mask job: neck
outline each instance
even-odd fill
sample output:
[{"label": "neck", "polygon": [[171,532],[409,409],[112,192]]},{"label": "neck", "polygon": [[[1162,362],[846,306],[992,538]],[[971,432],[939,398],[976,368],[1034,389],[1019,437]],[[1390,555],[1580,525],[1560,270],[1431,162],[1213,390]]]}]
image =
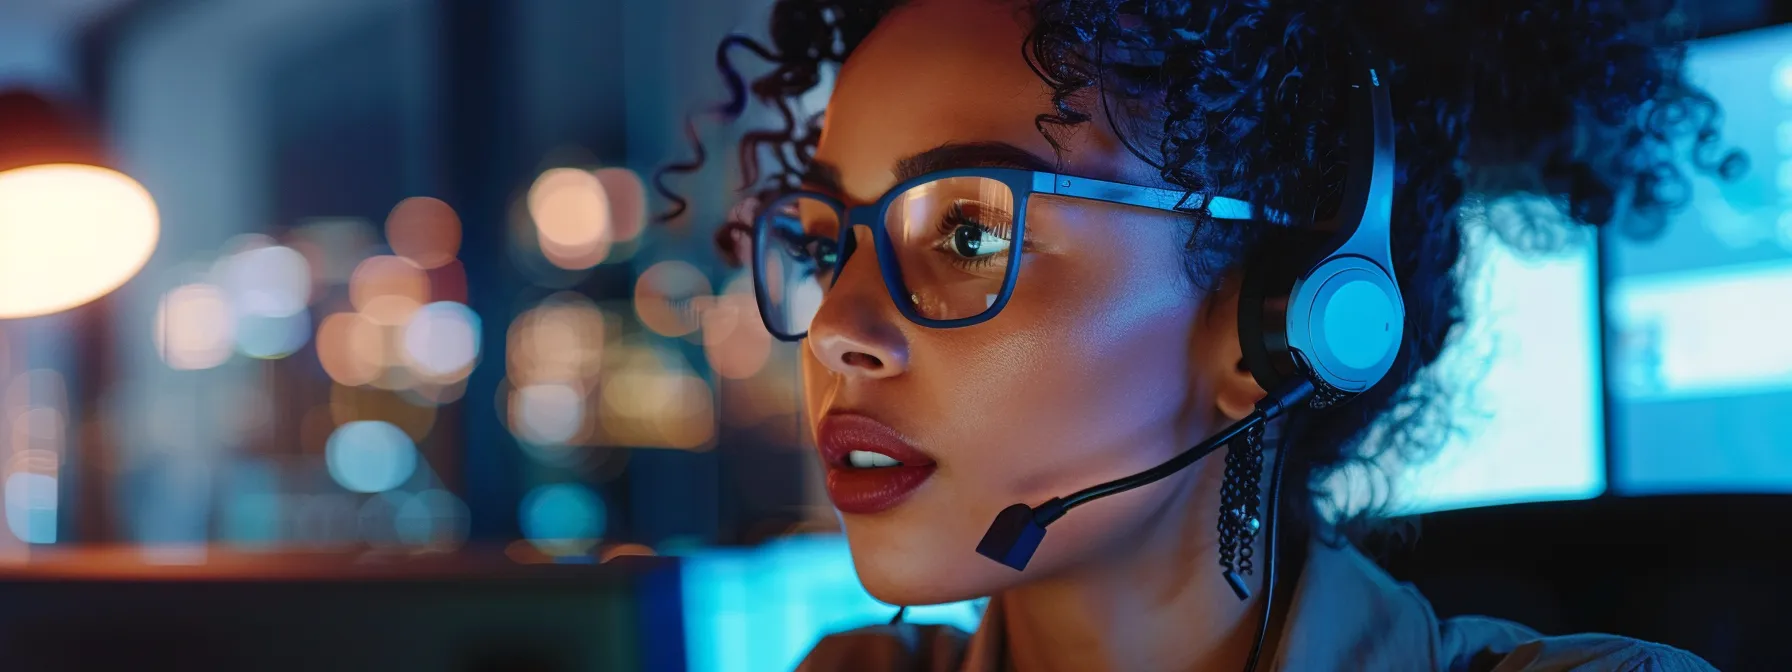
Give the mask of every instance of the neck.
[{"label": "neck", "polygon": [[1005,650],[1014,670],[1025,672],[1056,672],[1062,670],[1168,670],[1180,672],[1230,672],[1242,669],[1253,643],[1261,607],[1264,548],[1261,534],[1255,543],[1256,571],[1245,578],[1254,591],[1250,600],[1240,601],[1227,584],[1218,565],[1215,526],[1225,462],[1218,453],[1178,479],[1166,479],[1165,485],[1177,491],[1145,524],[1141,537],[1128,538],[1128,547],[1109,549],[1095,560],[1065,573],[1005,591],[996,597],[1003,609]]}]

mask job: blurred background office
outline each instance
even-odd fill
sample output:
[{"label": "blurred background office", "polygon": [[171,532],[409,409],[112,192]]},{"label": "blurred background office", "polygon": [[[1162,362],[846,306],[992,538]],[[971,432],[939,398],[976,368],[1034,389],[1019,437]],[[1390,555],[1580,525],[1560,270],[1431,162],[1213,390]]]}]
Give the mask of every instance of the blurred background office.
[{"label": "blurred background office", "polygon": [[[738,179],[729,142],[745,128],[695,124],[713,160],[672,184],[691,206],[669,224],[652,221],[671,204],[652,188],[657,167],[692,158],[686,119],[726,96],[713,48],[725,33],[763,31],[766,0],[0,0],[0,123],[0,669],[108,669],[119,661],[217,668],[787,670],[822,633],[885,620],[894,612],[858,587],[799,414],[795,347],[772,340],[755,314],[750,279],[715,255],[711,237],[733,210]],[[1784,626],[1787,493],[1792,493],[1792,32],[1792,3],[1729,0],[1698,4],[1690,69],[1724,106],[1724,140],[1748,152],[1752,169],[1736,183],[1693,180],[1686,213],[1575,240],[1551,255],[1521,255],[1477,236],[1469,271],[1471,321],[1445,365],[1461,383],[1461,428],[1434,462],[1396,467],[1400,508],[1429,515],[1419,553],[1389,558],[1389,567],[1439,597],[1439,608],[1491,611],[1557,630],[1618,630],[1691,648],[1726,669],[1787,669],[1767,634]],[[1553,559],[1488,557],[1472,540],[1503,529],[1561,543]],[[978,603],[913,609],[910,620],[975,627]],[[1339,508],[1366,502],[1368,478],[1346,473]],[[1551,204],[1512,200],[1481,213],[1492,219]]]}]

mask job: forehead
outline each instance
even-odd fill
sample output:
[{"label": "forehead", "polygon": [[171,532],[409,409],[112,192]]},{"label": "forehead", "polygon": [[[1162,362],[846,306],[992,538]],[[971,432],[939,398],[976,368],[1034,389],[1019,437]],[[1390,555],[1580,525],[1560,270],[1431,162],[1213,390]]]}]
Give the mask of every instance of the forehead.
[{"label": "forehead", "polygon": [[829,104],[817,159],[837,167],[848,199],[869,202],[894,184],[896,163],[906,157],[950,143],[973,142],[1004,142],[1049,158],[1053,149],[1034,127],[1035,116],[1052,112],[1050,91],[1031,69],[1021,53],[1027,20],[1009,4],[978,0],[922,0],[893,11],[852,54],[840,72]]}]

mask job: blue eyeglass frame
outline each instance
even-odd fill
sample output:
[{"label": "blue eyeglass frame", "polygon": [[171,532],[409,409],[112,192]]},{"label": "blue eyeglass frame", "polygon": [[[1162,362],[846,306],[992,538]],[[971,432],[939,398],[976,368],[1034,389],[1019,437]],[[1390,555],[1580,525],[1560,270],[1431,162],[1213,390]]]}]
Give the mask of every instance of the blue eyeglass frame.
[{"label": "blue eyeglass frame", "polygon": [[[832,207],[840,224],[839,237],[834,241],[841,255],[828,290],[837,282],[851,256],[847,241],[856,227],[865,226],[872,230],[874,251],[887,293],[901,314],[916,325],[937,329],[961,328],[982,323],[1000,313],[1010,299],[1018,278],[1030,196],[1041,194],[1190,214],[1205,208],[1211,217],[1222,220],[1248,220],[1280,217],[1271,211],[1258,216],[1250,203],[1226,197],[1127,184],[1041,171],[1010,168],[960,168],[933,172],[904,181],[889,190],[873,204],[847,208],[839,199],[819,192],[800,190],[784,193],[763,207],[754,222],[752,260],[756,302],[763,323],[775,338],[791,343],[807,337],[807,330],[795,335],[780,333],[767,313],[768,296],[763,265],[764,250],[772,228],[768,220],[779,204],[798,198],[808,198]],[[902,293],[908,291],[884,221],[890,206],[903,194],[922,184],[953,178],[984,178],[1007,186],[1015,204],[1007,270],[997,299],[985,311],[968,318],[938,320],[921,316]]]}]

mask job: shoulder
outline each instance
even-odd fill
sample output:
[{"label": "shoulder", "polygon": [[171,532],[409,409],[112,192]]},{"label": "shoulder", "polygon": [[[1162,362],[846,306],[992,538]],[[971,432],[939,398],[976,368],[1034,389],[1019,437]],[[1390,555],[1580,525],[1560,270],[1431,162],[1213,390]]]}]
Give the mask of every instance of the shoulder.
[{"label": "shoulder", "polygon": [[1544,637],[1527,628],[1503,620],[1481,617],[1458,617],[1441,622],[1440,632],[1447,668],[1453,672],[1551,672],[1560,671],[1591,672],[1715,672],[1715,668],[1697,656],[1673,647],[1620,636],[1597,634],[1584,634]]},{"label": "shoulder", "polygon": [[928,672],[951,672],[959,666],[969,635],[961,630],[948,626],[900,623],[864,627],[823,637],[798,666],[798,672],[872,672],[924,670]]}]

